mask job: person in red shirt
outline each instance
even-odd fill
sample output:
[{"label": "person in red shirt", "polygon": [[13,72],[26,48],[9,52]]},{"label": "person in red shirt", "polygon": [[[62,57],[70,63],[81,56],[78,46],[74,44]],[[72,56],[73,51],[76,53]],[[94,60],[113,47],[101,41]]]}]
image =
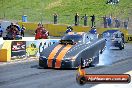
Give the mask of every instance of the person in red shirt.
[{"label": "person in red shirt", "polygon": [[48,39],[49,33],[45,28],[45,27],[42,26],[44,25],[38,24],[38,27],[35,32],[36,33],[35,38],[35,40],[40,39]]},{"label": "person in red shirt", "polygon": [[42,39],[48,39],[49,33],[46,29],[45,26],[44,28],[42,24]]},{"label": "person in red shirt", "polygon": [[35,40],[40,39],[41,39],[42,32],[41,25],[39,22],[37,29],[35,31]]}]

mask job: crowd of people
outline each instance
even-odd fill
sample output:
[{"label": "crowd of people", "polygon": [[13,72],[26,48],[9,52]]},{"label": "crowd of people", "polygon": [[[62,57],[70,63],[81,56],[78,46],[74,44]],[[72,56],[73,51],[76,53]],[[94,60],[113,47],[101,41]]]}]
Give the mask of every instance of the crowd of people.
[{"label": "crowd of people", "polygon": [[[0,23],[0,37],[3,37],[4,40],[17,40],[21,39],[23,39],[21,38],[25,36],[25,32],[26,28],[23,23],[20,28],[19,24],[18,26],[18,23],[11,23],[8,27],[7,25],[6,32],[3,32],[4,30],[1,25]],[[39,23],[38,26],[35,31],[35,39],[48,39],[49,33],[43,25]],[[6,36],[3,36],[3,33],[6,33]]]},{"label": "crowd of people", "polygon": [[[102,19],[104,28],[118,28],[122,27],[123,28],[128,29],[128,24],[129,20],[125,20],[123,21],[117,18],[118,17],[106,16],[106,15],[100,18]],[[6,39],[17,39],[21,38],[25,36],[24,33],[25,35],[26,26],[25,28],[23,24],[21,28],[18,24],[19,23],[11,23],[11,25],[9,25],[6,29],[7,34],[5,38]],[[48,39],[49,33],[43,25],[39,23],[38,26],[35,31],[35,39]],[[96,26],[95,20],[96,16],[93,14],[92,16],[87,16],[87,14],[84,14],[84,16],[81,16],[81,19],[85,20],[84,21],[84,26],[88,26],[88,19],[89,17],[91,18],[90,22],[91,20],[91,28],[95,28]],[[80,18],[80,17],[78,13],[76,13],[75,16],[74,20],[75,22],[75,24],[73,25],[78,26],[80,22]],[[67,33],[73,31],[73,30],[72,26],[68,26],[65,33]],[[58,18],[58,16],[55,12],[54,17],[54,24],[57,24],[58,20],[57,22]],[[1,23],[0,26],[0,37],[4,36],[3,35],[3,30],[1,26]]]},{"label": "crowd of people", "polygon": [[12,40],[17,39],[15,40],[20,39],[23,37],[24,37],[24,32],[26,29],[23,24],[21,28],[18,24],[19,23],[14,24],[16,23],[11,23],[11,25],[9,25],[6,29],[7,34],[5,38],[4,36],[4,39]]},{"label": "crowd of people", "polygon": [[[80,18],[84,20],[84,26],[88,26],[88,18],[87,14],[83,14],[85,15]],[[79,14],[77,12],[75,15],[75,26],[78,26],[79,24],[80,19],[79,18]],[[95,25],[95,15],[93,15],[88,17],[91,17],[91,27],[94,27]]]},{"label": "crowd of people", "polygon": [[117,18],[118,17],[114,17],[112,18],[111,16],[107,17],[106,15],[102,17],[103,19],[104,28],[112,28],[110,27],[118,28],[122,27],[126,29],[128,29],[128,20],[125,20],[123,21]]},{"label": "crowd of people", "polygon": [[[77,26],[80,24],[80,18],[82,20],[83,18],[84,22],[84,26],[88,26],[88,18],[87,14],[83,14],[85,15],[80,17],[78,13],[76,13],[74,17],[74,23],[75,21],[74,25]],[[93,15],[88,17],[91,17],[91,27],[95,26],[95,15]],[[58,16],[55,12],[53,15],[54,17],[54,24],[57,24],[58,22]]]},{"label": "crowd of people", "polygon": [[[125,29],[128,29],[128,20],[123,20],[125,21],[120,20],[118,17],[106,16],[107,15],[101,17],[102,19],[101,20],[103,21],[104,27],[104,28],[108,28],[109,26],[109,28],[114,27],[112,28],[116,27],[114,28],[120,28],[121,27]],[[84,26],[89,26],[88,23],[88,19],[91,19],[90,22],[91,20],[91,24],[90,27],[92,27],[96,26],[96,16],[99,20],[100,18],[100,17],[94,15],[94,14],[90,16],[89,16],[86,14],[83,15],[85,16],[80,16],[77,12],[74,17],[74,25],[76,26],[80,25],[80,20],[85,20],[83,22]],[[54,17],[54,24],[57,24],[58,22],[58,16],[55,12]]]}]

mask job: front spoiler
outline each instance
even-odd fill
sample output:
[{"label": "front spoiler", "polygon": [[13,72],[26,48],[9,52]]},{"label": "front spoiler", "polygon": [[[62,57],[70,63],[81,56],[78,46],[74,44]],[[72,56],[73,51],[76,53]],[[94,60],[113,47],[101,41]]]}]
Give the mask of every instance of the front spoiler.
[{"label": "front spoiler", "polygon": [[112,43],[111,46],[118,47],[120,46],[120,43]]},{"label": "front spoiler", "polygon": [[62,59],[61,66],[60,68],[56,67],[53,65],[51,66],[53,67],[48,67],[47,59],[42,59],[44,60],[40,59],[39,60],[39,66],[45,68],[58,68],[56,69],[65,68],[63,69],[72,68],[76,68],[78,67],[74,65],[75,63],[74,61],[70,61],[68,60],[69,61],[63,60]]}]

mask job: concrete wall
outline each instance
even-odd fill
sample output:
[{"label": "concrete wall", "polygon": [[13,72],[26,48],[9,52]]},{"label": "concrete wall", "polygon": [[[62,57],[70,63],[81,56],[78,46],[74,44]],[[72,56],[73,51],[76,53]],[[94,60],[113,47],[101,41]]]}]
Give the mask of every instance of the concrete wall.
[{"label": "concrete wall", "polygon": [[[63,36],[64,35],[68,25],[56,24],[43,24],[44,26],[49,32],[51,36],[58,36],[56,37]],[[33,33],[37,27],[38,23],[34,23],[24,22],[19,22],[18,21],[19,25],[25,24],[23,25],[28,29],[26,30],[31,30]],[[73,31],[78,32],[88,32],[90,29],[90,27],[86,26],[73,26]]]},{"label": "concrete wall", "polygon": [[0,62],[6,62],[11,60],[11,41],[4,41],[2,48],[0,50]]},{"label": "concrete wall", "polygon": [[132,34],[127,34],[125,38],[126,38],[126,40],[128,43],[132,43]]},{"label": "concrete wall", "polygon": [[[38,52],[39,48],[40,43],[42,43],[42,46],[40,47],[40,51],[43,51],[43,47],[44,48],[48,47],[54,43],[58,42],[60,40],[58,39],[47,39],[43,40],[38,40],[30,41],[26,41],[26,49],[25,49],[27,53],[24,54],[25,56],[28,55],[29,52],[30,54],[36,52],[37,52],[35,56],[37,56],[35,57],[39,56],[39,50]],[[11,54],[12,50],[11,52],[11,46],[13,41],[24,41],[22,40],[8,40],[4,41],[2,48],[0,50],[0,62],[7,62],[12,60],[12,58],[13,58],[13,60],[20,58],[19,57],[19,56],[14,59],[13,57],[11,57],[12,55],[11,56],[12,52]],[[30,44],[32,44],[33,42],[36,46],[36,48],[31,47]],[[36,49],[38,49],[37,51],[33,51]],[[20,55],[19,51],[18,52]],[[16,56],[16,53],[15,54]]]}]

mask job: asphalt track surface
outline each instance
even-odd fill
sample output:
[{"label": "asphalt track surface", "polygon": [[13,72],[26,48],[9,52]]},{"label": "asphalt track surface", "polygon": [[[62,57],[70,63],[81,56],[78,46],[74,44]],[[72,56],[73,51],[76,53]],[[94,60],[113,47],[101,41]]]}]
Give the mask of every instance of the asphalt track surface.
[{"label": "asphalt track surface", "polygon": [[[78,85],[76,82],[76,78],[77,70],[65,70],[47,69],[38,69],[38,60],[34,60],[36,61],[25,62],[12,64],[0,65],[0,88],[88,88],[93,87],[98,84],[87,84],[83,86]],[[132,70],[132,44],[127,43],[126,45],[125,43],[125,49],[123,50],[119,50],[114,48],[110,49],[108,48],[110,47],[106,47],[105,51],[100,56],[100,63],[96,67],[92,67],[86,68],[87,73],[98,74],[118,74],[125,73]]]}]

